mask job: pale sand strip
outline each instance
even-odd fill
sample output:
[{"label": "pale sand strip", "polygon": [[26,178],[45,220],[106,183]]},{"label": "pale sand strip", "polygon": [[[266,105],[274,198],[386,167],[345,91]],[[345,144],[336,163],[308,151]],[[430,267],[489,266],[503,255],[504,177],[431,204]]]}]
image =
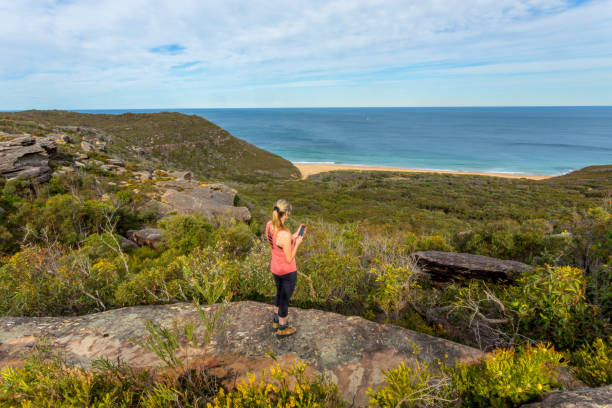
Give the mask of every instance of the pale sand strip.
[{"label": "pale sand strip", "polygon": [[375,171],[407,172],[418,173],[437,173],[444,174],[467,175],[478,175],[498,177],[518,179],[522,178],[534,180],[541,180],[550,178],[553,176],[515,174],[501,173],[474,172],[460,171],[432,170],[413,169],[401,168],[393,168],[372,166],[350,165],[326,164],[300,164],[293,163],[300,171],[304,179],[305,178],[314,174],[337,170],[352,170]]}]

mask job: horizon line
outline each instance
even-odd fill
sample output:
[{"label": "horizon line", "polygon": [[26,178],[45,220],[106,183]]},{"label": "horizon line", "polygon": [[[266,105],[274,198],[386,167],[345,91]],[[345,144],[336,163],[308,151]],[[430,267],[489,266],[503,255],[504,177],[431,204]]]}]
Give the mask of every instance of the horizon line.
[{"label": "horizon line", "polygon": [[194,110],[217,109],[400,109],[404,108],[413,109],[425,108],[429,109],[440,108],[538,108],[610,108],[612,105],[456,105],[422,106],[414,105],[412,106],[275,106],[253,107],[244,106],[240,107],[159,107],[133,108],[37,108],[15,109],[0,109],[0,113],[15,113],[29,111],[66,111],[79,113],[79,111],[106,111],[113,110],[117,111],[146,110]]}]

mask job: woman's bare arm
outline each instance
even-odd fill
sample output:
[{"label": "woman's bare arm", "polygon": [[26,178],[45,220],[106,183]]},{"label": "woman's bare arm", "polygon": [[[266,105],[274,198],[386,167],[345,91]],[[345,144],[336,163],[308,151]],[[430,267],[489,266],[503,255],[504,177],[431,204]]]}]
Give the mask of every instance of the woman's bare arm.
[{"label": "woman's bare arm", "polygon": [[291,263],[295,257],[297,250],[303,239],[303,237],[299,236],[295,239],[294,245],[291,245],[291,239],[292,237],[290,233],[286,231],[281,231],[278,235],[278,244],[282,249],[287,263]]}]

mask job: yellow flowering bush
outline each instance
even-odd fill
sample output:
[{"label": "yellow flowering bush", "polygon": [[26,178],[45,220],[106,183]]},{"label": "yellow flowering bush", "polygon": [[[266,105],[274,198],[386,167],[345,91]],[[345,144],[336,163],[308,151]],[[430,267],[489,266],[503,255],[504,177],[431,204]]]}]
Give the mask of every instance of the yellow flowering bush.
[{"label": "yellow flowering bush", "polygon": [[317,376],[310,378],[305,374],[306,364],[298,360],[287,369],[283,370],[278,363],[274,366],[270,367],[267,376],[264,369],[258,382],[254,373],[249,373],[247,380],[238,385],[235,391],[230,392],[220,389],[213,402],[207,404],[207,408],[316,408],[339,407],[345,406],[338,392],[336,385],[323,376]]},{"label": "yellow flowering bush", "polygon": [[596,387],[612,383],[612,336],[606,340],[598,338],[593,342],[591,346],[585,345],[580,349],[574,352],[569,355],[572,373],[579,379],[591,387]]},{"label": "yellow flowering bush", "polygon": [[528,346],[512,349],[496,349],[478,364],[457,366],[453,374],[463,405],[469,407],[493,407],[498,408],[515,407],[535,399],[545,392],[557,387],[553,374],[554,367],[559,365],[563,356],[548,345]]},{"label": "yellow flowering bush", "polygon": [[370,398],[368,407],[393,408],[432,407],[439,407],[452,406],[455,400],[451,377],[445,373],[444,366],[440,361],[436,362],[439,367],[435,368],[428,363],[416,361],[407,365],[403,362],[395,369],[384,372],[383,376],[387,384],[376,392],[370,388],[366,393]]}]

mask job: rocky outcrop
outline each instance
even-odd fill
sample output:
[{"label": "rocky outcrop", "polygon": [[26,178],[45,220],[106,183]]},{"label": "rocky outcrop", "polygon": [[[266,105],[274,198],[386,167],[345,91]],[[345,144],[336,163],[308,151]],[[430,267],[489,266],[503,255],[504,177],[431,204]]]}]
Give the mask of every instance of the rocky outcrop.
[{"label": "rocky outcrop", "polygon": [[172,171],[168,174],[172,177],[173,177],[178,180],[192,180],[193,176],[193,174],[189,171]]},{"label": "rocky outcrop", "polygon": [[128,230],[126,233],[128,239],[140,246],[146,245],[152,248],[155,248],[157,244],[163,241],[162,232],[160,229],[154,228],[144,228],[139,230]]},{"label": "rocky outcrop", "polygon": [[49,166],[49,159],[57,150],[57,143],[51,138],[42,138],[40,139],[27,135],[3,142],[0,142],[0,175],[8,179],[11,179],[19,176],[36,179],[40,182],[47,182],[51,177],[51,169]]},{"label": "rocky outcrop", "polygon": [[[228,326],[216,334],[208,348],[182,348],[183,353],[188,351],[191,358],[212,368],[214,375],[244,378],[246,372],[260,373],[261,369],[274,364],[267,353],[274,353],[282,365],[299,358],[310,364],[314,372],[327,374],[337,384],[345,399],[359,406],[367,404],[366,391],[368,387],[376,388],[383,383],[382,371],[396,367],[402,361],[432,361],[438,358],[452,366],[456,361],[471,362],[482,356],[480,351],[457,343],[390,325],[382,325],[357,317],[350,317],[316,310],[290,309],[290,318],[298,333],[288,338],[278,339],[271,325],[273,310],[271,305],[246,301],[231,303],[222,315],[222,320],[228,322]],[[44,336],[48,344],[62,353],[70,361],[87,366],[94,359],[104,357],[114,360],[118,358],[132,366],[147,367],[162,365],[156,356],[133,343],[133,339],[142,339],[146,336],[145,323],[148,319],[170,327],[175,320],[181,325],[191,322],[199,322],[197,312],[192,305],[183,303],[172,305],[131,307],[78,317],[0,318],[0,365],[17,364],[23,359],[22,352],[27,351]],[[204,332],[201,323],[196,326],[196,335],[201,338]],[[213,305],[207,308],[212,312],[219,306]]]},{"label": "rocky outcrop", "polygon": [[156,183],[156,186],[162,190],[161,201],[152,201],[150,205],[156,207],[161,213],[168,214],[201,215],[211,220],[219,217],[224,218],[230,217],[240,221],[248,221],[251,217],[249,210],[245,207],[235,207],[234,203],[236,191],[225,185],[220,183],[210,184],[201,184],[195,180],[179,179],[181,180],[164,181]]},{"label": "rocky outcrop", "polygon": [[547,393],[541,402],[523,405],[522,408],[605,408],[612,408],[612,385],[608,385],[600,388],[583,388],[570,391],[555,391]]},{"label": "rocky outcrop", "polygon": [[94,146],[90,143],[86,141],[82,141],[80,145],[82,150],[85,152],[91,152],[96,150]]},{"label": "rocky outcrop", "polygon": [[496,280],[511,280],[519,274],[533,269],[528,265],[520,262],[508,260],[501,260],[485,256],[463,253],[457,253],[438,251],[420,251],[413,254],[418,266],[425,272],[429,273],[433,279],[440,280],[448,280],[460,278],[480,278]]}]

